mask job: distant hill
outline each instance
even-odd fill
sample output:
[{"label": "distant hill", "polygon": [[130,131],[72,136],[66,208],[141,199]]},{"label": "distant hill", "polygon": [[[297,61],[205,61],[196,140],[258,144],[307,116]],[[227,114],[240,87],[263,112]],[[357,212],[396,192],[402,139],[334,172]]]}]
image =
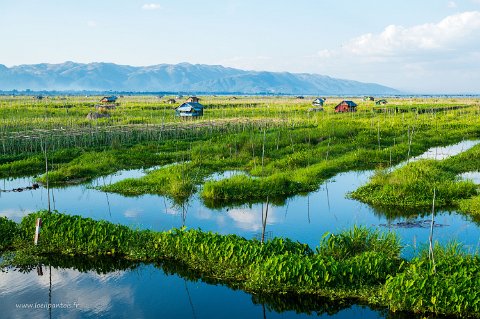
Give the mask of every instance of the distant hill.
[{"label": "distant hill", "polygon": [[378,84],[339,79],[323,75],[301,73],[254,71],[247,71],[215,65],[205,65],[182,63],[173,65],[167,64],[139,67],[109,63],[93,63],[85,64],[70,62],[59,64],[44,64],[20,65],[9,68],[0,64],[0,90],[68,90],[119,91],[164,92],[245,93],[249,94],[260,93],[331,95],[398,94],[397,90]]}]

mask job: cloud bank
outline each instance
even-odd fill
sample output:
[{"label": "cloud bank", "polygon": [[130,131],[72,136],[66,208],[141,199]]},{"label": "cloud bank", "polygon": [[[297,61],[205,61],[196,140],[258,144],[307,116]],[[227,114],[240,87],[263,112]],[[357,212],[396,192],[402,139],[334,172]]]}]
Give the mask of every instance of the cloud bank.
[{"label": "cloud bank", "polygon": [[407,28],[400,26],[390,25],[385,28],[383,32],[377,35],[369,33],[353,39],[344,46],[344,50],[349,53],[358,55],[375,56],[401,56],[407,54],[416,54],[423,52],[448,52],[471,47],[472,41],[477,42],[480,29],[480,12],[475,11],[473,12],[466,12],[450,16],[435,24],[425,24]]},{"label": "cloud bank", "polygon": [[[447,17],[436,23],[429,23],[408,27],[397,25],[389,25],[381,32],[377,34],[371,33],[363,34],[348,41],[336,50],[329,49],[320,50],[317,55],[326,69],[333,67],[344,70],[346,74],[355,72],[368,75],[368,70],[378,74],[378,67],[386,73],[405,74],[405,85],[408,85],[408,78],[415,76],[425,77],[425,81],[431,81],[431,90],[440,91],[449,86],[442,86],[437,77],[443,77],[445,83],[455,77],[465,80],[456,83],[467,83],[471,80],[480,80],[479,76],[472,70],[480,68],[480,14],[479,10],[455,14]],[[453,91],[480,92],[480,88],[473,83],[462,87],[451,87]],[[384,83],[389,84],[388,79]]]}]

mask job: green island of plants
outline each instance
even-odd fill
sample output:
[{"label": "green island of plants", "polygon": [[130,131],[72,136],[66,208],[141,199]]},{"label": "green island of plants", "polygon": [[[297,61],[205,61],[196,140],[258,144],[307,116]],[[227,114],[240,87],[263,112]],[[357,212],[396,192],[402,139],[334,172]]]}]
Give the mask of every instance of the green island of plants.
[{"label": "green island of plants", "polygon": [[[221,283],[260,296],[290,295],[308,298],[325,298],[342,301],[352,300],[378,307],[387,307],[393,311],[405,311],[474,317],[480,315],[480,296],[478,290],[480,282],[480,260],[478,256],[464,253],[458,246],[434,247],[435,266],[425,252],[411,260],[402,259],[400,242],[394,233],[381,233],[360,226],[337,234],[326,234],[314,251],[307,245],[282,238],[275,238],[264,243],[257,240],[250,240],[234,235],[223,235],[197,230],[175,229],[165,232],[158,232],[147,230],[135,230],[125,226],[54,212],[41,211],[27,216],[18,224],[4,218],[0,219],[0,244],[3,254],[2,268],[16,267],[20,269],[65,258],[97,259],[102,266],[102,258],[111,257],[115,264],[127,269],[139,263],[178,264],[194,273],[196,278],[211,282]],[[40,244],[35,247],[32,243],[36,217],[43,219]],[[108,271],[108,267],[104,265],[103,270]]]},{"label": "green island of plants", "polygon": [[[79,97],[51,98],[35,101],[19,97],[0,97],[0,176],[7,177],[35,175],[45,172],[45,156],[49,165],[48,179],[50,186],[83,182],[121,170],[154,167],[161,167],[141,178],[120,181],[116,184],[104,186],[103,190],[133,196],[149,193],[169,196],[180,203],[197,191],[208,207],[221,207],[239,203],[270,200],[280,202],[287,197],[316,190],[323,181],[341,172],[388,167],[420,154],[432,146],[442,146],[480,137],[478,100],[463,98],[454,99],[412,98],[393,99],[387,107],[375,108],[374,102],[363,102],[355,113],[335,114],[332,108],[342,99],[336,98],[329,99],[322,112],[309,112],[310,103],[290,97],[244,97],[232,100],[227,97],[203,97],[202,102],[205,106],[204,117],[193,121],[184,121],[174,116],[173,106],[154,97],[126,97],[120,99],[120,105],[109,111],[111,117],[93,121],[84,118],[98,101],[98,97]],[[226,172],[230,170],[241,171],[245,174],[219,180],[209,179],[210,174]],[[458,204],[470,211],[477,206],[475,200]],[[45,184],[48,177],[44,174],[36,179]]]},{"label": "green island of plants", "polygon": [[391,172],[386,169],[378,170],[369,183],[353,192],[348,196],[376,206],[414,208],[423,208],[432,206],[435,191],[435,207],[454,207],[468,213],[476,215],[480,215],[479,198],[479,186],[468,180],[461,180],[458,175],[466,172],[477,171],[480,167],[480,143],[468,150],[443,160],[419,160],[408,164]]}]

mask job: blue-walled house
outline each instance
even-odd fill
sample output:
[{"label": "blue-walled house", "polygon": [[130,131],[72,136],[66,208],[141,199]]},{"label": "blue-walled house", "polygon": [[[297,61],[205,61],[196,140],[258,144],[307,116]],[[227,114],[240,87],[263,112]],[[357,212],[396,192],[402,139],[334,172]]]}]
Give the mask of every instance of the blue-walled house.
[{"label": "blue-walled house", "polygon": [[326,99],[324,98],[316,98],[312,103],[313,106],[323,106],[325,102]]},{"label": "blue-walled house", "polygon": [[204,106],[201,104],[197,102],[186,102],[176,108],[175,113],[176,116],[185,117],[196,117],[203,116],[203,112]]}]

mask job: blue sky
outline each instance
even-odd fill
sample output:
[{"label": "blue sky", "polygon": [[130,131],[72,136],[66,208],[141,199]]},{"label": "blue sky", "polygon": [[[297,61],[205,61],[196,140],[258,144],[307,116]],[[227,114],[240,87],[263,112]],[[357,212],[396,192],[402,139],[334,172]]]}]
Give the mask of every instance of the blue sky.
[{"label": "blue sky", "polygon": [[175,0],[68,0],[1,0],[0,5],[0,63],[8,66],[37,63],[60,63],[66,61],[85,62],[111,62],[120,64],[143,65],[184,62],[221,65],[251,70],[281,71],[315,73],[368,82],[375,82],[401,89],[421,93],[451,93],[480,92],[480,0],[394,0],[390,1],[370,0],[298,0],[294,1],[254,0]]}]

